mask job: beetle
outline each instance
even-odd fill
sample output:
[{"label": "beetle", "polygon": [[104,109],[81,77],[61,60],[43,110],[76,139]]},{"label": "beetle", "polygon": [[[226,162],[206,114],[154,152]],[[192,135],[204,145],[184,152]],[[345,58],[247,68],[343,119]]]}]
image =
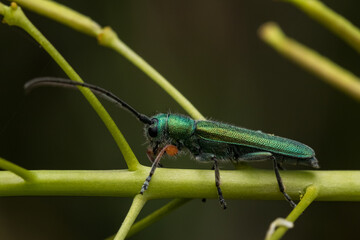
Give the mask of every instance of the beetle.
[{"label": "beetle", "polygon": [[90,84],[77,82],[67,79],[48,77],[43,78],[36,78],[26,83],[24,87],[27,91],[37,86],[50,85],[77,88],[75,87],[82,87],[88,88],[96,94],[113,102],[128,110],[139,120],[144,124],[145,135],[148,141],[149,145],[147,152],[148,157],[152,163],[152,166],[149,174],[141,188],[140,193],[142,194],[147,190],[152,177],[157,167],[160,166],[160,160],[165,153],[171,156],[175,155],[180,151],[188,151],[197,161],[212,161],[215,174],[215,185],[217,189],[219,201],[222,208],[226,209],[227,205],[224,199],[220,185],[220,178],[219,163],[228,160],[235,162],[249,162],[264,161],[268,160],[273,162],[273,166],[280,191],[293,208],[297,205],[286,192],[278,169],[282,169],[282,164],[303,165],[315,168],[319,168],[318,160],[316,159],[314,150],[308,146],[297,141],[261,132],[235,126],[215,121],[205,120],[195,120],[187,116],[178,114],[162,113],[149,117],[136,111],[135,109],[112,93],[100,87]]}]

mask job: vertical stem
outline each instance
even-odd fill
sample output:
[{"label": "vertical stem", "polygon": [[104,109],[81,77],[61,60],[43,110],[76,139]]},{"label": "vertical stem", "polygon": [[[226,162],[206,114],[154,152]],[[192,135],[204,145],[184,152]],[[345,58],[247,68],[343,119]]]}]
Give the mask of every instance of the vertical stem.
[{"label": "vertical stem", "polygon": [[134,224],[131,228],[126,238],[130,237],[138,232],[139,232],[150,225],[159,220],[163,217],[184,204],[191,200],[192,199],[174,199],[162,207]]},{"label": "vertical stem", "polygon": [[[312,185],[308,187],[307,187],[306,191],[303,197],[298,204],[296,208],[293,209],[286,219],[287,221],[291,222],[295,222],[296,220],[305,210],[315,199],[317,197],[318,191],[317,187],[316,187]],[[286,232],[287,232],[288,228],[281,226],[274,233],[271,237],[270,239],[273,240],[277,240],[281,239]]]},{"label": "vertical stem", "polygon": [[137,194],[134,199],[129,211],[120,228],[114,239],[115,240],[121,240],[125,239],[130,229],[141,210],[145,204],[147,200],[142,194]]}]

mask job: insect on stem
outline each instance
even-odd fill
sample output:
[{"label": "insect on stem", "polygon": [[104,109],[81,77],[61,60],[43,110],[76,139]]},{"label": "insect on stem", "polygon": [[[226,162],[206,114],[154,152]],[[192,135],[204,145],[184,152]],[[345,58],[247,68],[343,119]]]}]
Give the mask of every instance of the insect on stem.
[{"label": "insect on stem", "polygon": [[[215,183],[217,190],[220,204],[225,210],[226,205],[220,185],[221,180],[220,175],[219,164],[227,160],[238,162],[244,162],[273,161],[275,173],[279,189],[291,206],[295,207],[296,205],[287,194],[278,169],[284,164],[302,165],[315,168],[319,168],[318,160],[316,159],[314,150],[308,146],[297,141],[249,129],[237,127],[232,125],[214,121],[204,120],[195,120],[189,117],[179,114],[161,113],[151,117],[142,114],[125,102],[110,92],[97,86],[86,83],[80,83],[65,79],[46,77],[32,80],[25,85],[25,89],[29,90],[37,86],[51,85],[74,88],[79,87],[85,87],[90,89],[96,94],[121,106],[129,111],[139,120],[144,124],[145,134],[149,144],[147,154],[152,164],[151,170],[149,174],[141,188],[140,193],[143,194],[148,187],[152,177],[164,153],[174,157],[180,150],[187,150],[199,161],[214,161],[215,179]],[[164,146],[160,151],[158,146]],[[155,159],[154,154],[158,154]]]}]

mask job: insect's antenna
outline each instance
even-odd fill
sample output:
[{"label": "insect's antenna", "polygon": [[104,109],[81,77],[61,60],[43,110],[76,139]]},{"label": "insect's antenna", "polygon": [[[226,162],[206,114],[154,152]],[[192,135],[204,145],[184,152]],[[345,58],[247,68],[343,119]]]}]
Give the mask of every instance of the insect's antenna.
[{"label": "insect's antenna", "polygon": [[43,86],[55,86],[66,87],[75,89],[79,86],[89,88],[94,93],[101,97],[106,99],[126,109],[132,113],[142,122],[146,124],[151,124],[152,122],[150,118],[145,115],[140,113],[128,104],[109,91],[97,86],[91,84],[78,82],[73,81],[69,79],[58,78],[52,77],[42,77],[40,78],[36,78],[29,81],[24,85],[25,92],[30,92],[33,88]]}]

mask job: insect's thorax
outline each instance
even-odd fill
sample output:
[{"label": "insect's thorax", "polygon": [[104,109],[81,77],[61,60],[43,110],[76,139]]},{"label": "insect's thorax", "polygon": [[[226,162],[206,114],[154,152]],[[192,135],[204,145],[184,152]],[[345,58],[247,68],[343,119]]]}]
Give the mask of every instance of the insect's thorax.
[{"label": "insect's thorax", "polygon": [[189,142],[195,131],[196,125],[196,121],[186,116],[175,114],[159,114],[152,117],[154,119],[156,119],[157,123],[158,132],[156,137],[152,138],[147,135],[151,147],[157,149],[162,147],[167,144],[171,144],[177,146],[180,150],[187,146],[186,142]]}]

